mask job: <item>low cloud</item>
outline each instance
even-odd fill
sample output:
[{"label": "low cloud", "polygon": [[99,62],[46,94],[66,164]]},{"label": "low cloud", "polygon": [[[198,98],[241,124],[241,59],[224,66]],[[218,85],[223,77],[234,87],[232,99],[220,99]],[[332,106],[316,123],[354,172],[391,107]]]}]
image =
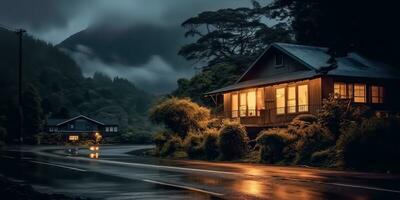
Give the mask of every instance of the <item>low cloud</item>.
[{"label": "low cloud", "polygon": [[64,49],[81,67],[84,77],[92,77],[96,71],[107,75],[112,78],[115,77],[119,77],[124,78],[135,84],[137,87],[145,90],[151,93],[158,94],[162,94],[170,91],[176,88],[176,79],[189,77],[193,74],[193,70],[189,68],[188,70],[176,70],[158,55],[152,55],[148,62],[142,65],[132,66],[117,64],[111,64],[105,63],[96,57],[98,56],[93,55],[93,51],[89,48],[80,44],[76,49],[80,49],[82,51],[69,51]]}]

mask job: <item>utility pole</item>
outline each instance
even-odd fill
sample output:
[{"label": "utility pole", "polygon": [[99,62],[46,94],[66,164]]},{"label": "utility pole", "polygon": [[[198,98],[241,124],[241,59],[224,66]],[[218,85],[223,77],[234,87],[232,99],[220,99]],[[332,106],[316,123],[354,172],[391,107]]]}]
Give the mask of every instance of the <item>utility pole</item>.
[{"label": "utility pole", "polygon": [[23,124],[24,126],[23,115],[22,96],[23,81],[22,76],[22,39],[23,35],[26,31],[22,29],[18,29],[16,32],[19,38],[19,45],[18,68],[18,104],[19,118],[18,122],[19,128],[19,134],[20,138],[19,139],[21,144],[23,144]]}]

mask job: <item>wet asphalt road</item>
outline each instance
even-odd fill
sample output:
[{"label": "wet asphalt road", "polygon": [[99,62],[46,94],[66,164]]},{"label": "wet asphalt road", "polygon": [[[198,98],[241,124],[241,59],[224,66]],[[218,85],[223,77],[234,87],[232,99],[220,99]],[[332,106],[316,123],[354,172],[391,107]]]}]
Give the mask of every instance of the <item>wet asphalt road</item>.
[{"label": "wet asphalt road", "polygon": [[84,149],[79,151],[79,155],[75,156],[66,155],[63,146],[37,147],[12,147],[4,155],[0,155],[0,173],[8,177],[31,184],[37,189],[44,192],[63,193],[71,195],[90,197],[96,199],[289,199],[354,199],[358,200],[381,199],[400,199],[400,175],[347,172],[295,167],[286,167],[251,164],[193,161],[183,161],[159,159],[125,154],[128,152],[145,148],[149,148],[152,146],[102,146],[99,152],[99,158],[90,158],[90,151]]}]

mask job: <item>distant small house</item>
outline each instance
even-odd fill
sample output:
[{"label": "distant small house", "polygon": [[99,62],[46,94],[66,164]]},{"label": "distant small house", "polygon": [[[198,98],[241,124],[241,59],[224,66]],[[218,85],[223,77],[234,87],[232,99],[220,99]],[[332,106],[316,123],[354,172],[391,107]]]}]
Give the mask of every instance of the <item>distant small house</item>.
[{"label": "distant small house", "polygon": [[223,112],[219,113],[220,117],[232,120],[236,120],[247,127],[264,127],[285,125],[298,115],[304,113],[316,114],[321,107],[323,99],[328,98],[330,94],[339,99],[349,99],[355,104],[365,104],[378,111],[392,112],[400,110],[400,77],[392,67],[366,58],[356,53],[349,53],[343,57],[332,58],[328,53],[328,48],[281,43],[272,43],[265,51],[247,70],[238,80],[235,84],[206,93],[206,95],[212,97],[215,103],[223,106]]},{"label": "distant small house", "polygon": [[80,115],[75,117],[67,119],[48,119],[46,122],[46,132],[53,134],[61,134],[72,137],[76,136],[78,137],[84,135],[89,136],[97,133],[103,136],[111,136],[117,134],[119,130],[118,122],[107,120],[94,119],[83,115]]}]

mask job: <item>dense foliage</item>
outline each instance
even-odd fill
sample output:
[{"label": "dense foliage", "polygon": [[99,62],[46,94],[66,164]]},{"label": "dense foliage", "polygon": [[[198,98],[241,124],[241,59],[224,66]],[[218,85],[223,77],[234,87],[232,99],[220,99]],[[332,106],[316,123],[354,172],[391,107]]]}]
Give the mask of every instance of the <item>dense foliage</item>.
[{"label": "dense foliage", "polygon": [[[24,96],[23,100],[25,109],[24,116],[26,119],[25,131],[30,135],[38,133],[43,124],[43,120],[48,117],[57,118],[65,118],[74,116],[80,114],[107,119],[117,119],[123,132],[129,128],[139,132],[150,131],[151,127],[148,122],[146,113],[154,97],[143,91],[137,88],[131,83],[125,79],[117,78],[112,79],[102,74],[97,73],[91,78],[87,78],[83,77],[80,69],[73,60],[55,47],[42,41],[34,39],[29,36],[23,36],[23,64]],[[8,139],[11,140],[17,137],[18,118],[17,101],[17,65],[18,39],[14,33],[4,30],[0,30],[0,51],[2,54],[0,61],[0,90],[2,94],[0,101],[0,122],[8,131]]]},{"label": "dense foliage", "polygon": [[190,132],[194,132],[194,133],[202,131],[207,128],[208,121],[210,118],[210,112],[207,108],[200,106],[189,99],[180,99],[173,97],[168,99],[163,100],[152,107],[150,111],[150,118],[154,123],[163,125],[173,133],[177,133],[181,138],[185,138]]},{"label": "dense foliage", "polygon": [[228,123],[223,125],[219,133],[219,148],[222,155],[223,159],[231,159],[240,158],[247,152],[248,148],[247,143],[249,139],[247,135],[247,133],[244,127],[238,123]]},{"label": "dense foliage", "polygon": [[399,63],[396,53],[400,43],[398,38],[399,30],[394,27],[400,15],[397,11],[397,2],[388,0],[378,1],[346,0],[327,1],[315,0],[275,0],[269,5],[262,8],[271,13],[272,18],[288,21],[294,33],[297,42],[306,44],[331,47],[332,53],[336,53],[339,56],[349,51],[357,51],[368,55],[369,56],[395,64]]}]

